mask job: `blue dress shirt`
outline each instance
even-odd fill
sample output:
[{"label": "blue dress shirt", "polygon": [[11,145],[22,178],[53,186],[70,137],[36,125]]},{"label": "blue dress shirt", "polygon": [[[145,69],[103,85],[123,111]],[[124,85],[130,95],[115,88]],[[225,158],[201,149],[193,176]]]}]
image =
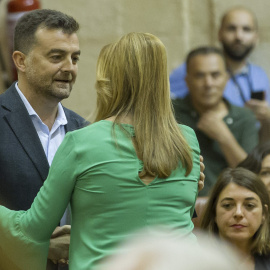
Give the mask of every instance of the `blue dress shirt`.
[{"label": "blue dress shirt", "polygon": [[51,130],[49,130],[48,126],[42,122],[42,121],[23,94],[20,90],[16,82],[16,88],[27,110],[34,125],[41,142],[49,164],[50,165],[58,148],[64,139],[65,133],[64,125],[68,123],[63,109],[60,103],[58,105],[58,113],[54,123]]}]

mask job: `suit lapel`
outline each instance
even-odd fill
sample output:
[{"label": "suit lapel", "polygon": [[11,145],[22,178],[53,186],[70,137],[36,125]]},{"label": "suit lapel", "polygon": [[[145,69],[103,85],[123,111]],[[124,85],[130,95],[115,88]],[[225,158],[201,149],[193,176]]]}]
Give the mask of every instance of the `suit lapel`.
[{"label": "suit lapel", "polygon": [[15,88],[14,84],[6,91],[10,91],[5,93],[5,98],[2,104],[8,110],[4,117],[24,150],[32,161],[34,165],[38,171],[43,181],[47,178],[49,167],[48,162],[38,135],[26,109]]},{"label": "suit lapel", "polygon": [[67,124],[65,125],[65,129],[66,133],[70,131],[73,131],[78,129],[79,127],[79,125],[76,119],[72,117],[69,111],[64,107],[63,106],[64,110],[67,120]]}]

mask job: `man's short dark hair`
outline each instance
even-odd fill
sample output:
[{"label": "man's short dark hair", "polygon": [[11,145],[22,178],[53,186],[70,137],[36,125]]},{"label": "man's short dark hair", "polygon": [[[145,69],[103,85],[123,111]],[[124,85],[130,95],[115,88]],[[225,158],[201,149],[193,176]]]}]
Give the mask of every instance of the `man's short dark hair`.
[{"label": "man's short dark hair", "polygon": [[76,33],[79,28],[79,24],[74,18],[59,11],[47,9],[36,9],[38,10],[31,11],[22,16],[18,21],[15,28],[14,35],[14,51],[20,51],[27,54],[35,43],[36,41],[35,35],[38,28],[55,29],[61,29],[65,34],[69,34]]},{"label": "man's short dark hair", "polygon": [[191,59],[199,55],[203,55],[216,54],[220,56],[224,61],[225,64],[225,61],[224,56],[222,50],[216,47],[212,46],[203,46],[196,48],[189,52],[186,59],[186,68],[188,71],[189,62],[190,64]]}]

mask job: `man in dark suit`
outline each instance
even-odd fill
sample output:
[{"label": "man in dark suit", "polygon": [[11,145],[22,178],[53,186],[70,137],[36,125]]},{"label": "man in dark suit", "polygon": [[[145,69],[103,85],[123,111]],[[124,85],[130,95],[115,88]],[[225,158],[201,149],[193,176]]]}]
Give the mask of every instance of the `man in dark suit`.
[{"label": "man in dark suit", "polygon": [[[76,79],[78,67],[77,63],[79,59],[80,51],[78,38],[76,33],[80,27],[72,17],[57,11],[43,9],[30,12],[23,16],[18,22],[15,29],[13,58],[18,74],[18,82],[13,83],[7,91],[0,96],[0,204],[14,210],[28,210],[47,176],[51,162],[57,149],[65,136],[66,132],[81,128],[88,124],[85,120],[74,112],[63,107],[60,102],[63,99],[68,98]],[[69,236],[67,227],[59,227],[51,240],[49,258],[55,262],[68,261]],[[55,269],[53,264],[46,269]]]}]

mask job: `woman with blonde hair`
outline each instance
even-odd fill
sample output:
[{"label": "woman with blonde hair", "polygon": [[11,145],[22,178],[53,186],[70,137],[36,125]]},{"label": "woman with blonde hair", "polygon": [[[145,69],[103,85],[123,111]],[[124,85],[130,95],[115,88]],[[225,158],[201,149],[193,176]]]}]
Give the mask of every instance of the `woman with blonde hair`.
[{"label": "woman with blonde hair", "polygon": [[72,217],[69,269],[94,269],[104,257],[115,252],[116,245],[140,229],[160,225],[171,229],[179,236],[185,235],[193,240],[193,224],[191,220],[197,195],[200,175],[200,166],[199,147],[194,131],[188,127],[177,124],[174,118],[170,99],[165,46],[156,36],[144,33],[131,33],[124,36],[118,41],[103,47],[99,57],[97,67],[97,110],[95,123],[81,130],[68,133],[55,156],[47,179],[31,208],[25,212],[15,212],[0,206],[0,247],[5,246],[6,256],[20,263],[21,269],[44,269],[50,236],[62,215],[69,201],[71,201]]},{"label": "woman with blonde hair", "polygon": [[201,228],[206,230],[210,233],[216,235],[220,238],[227,241],[237,248],[243,256],[243,262],[247,269],[264,270],[270,269],[270,239],[269,214],[270,202],[268,193],[264,184],[255,173],[240,167],[234,169],[228,168],[220,175],[218,180],[212,190],[204,214],[202,221]]}]

